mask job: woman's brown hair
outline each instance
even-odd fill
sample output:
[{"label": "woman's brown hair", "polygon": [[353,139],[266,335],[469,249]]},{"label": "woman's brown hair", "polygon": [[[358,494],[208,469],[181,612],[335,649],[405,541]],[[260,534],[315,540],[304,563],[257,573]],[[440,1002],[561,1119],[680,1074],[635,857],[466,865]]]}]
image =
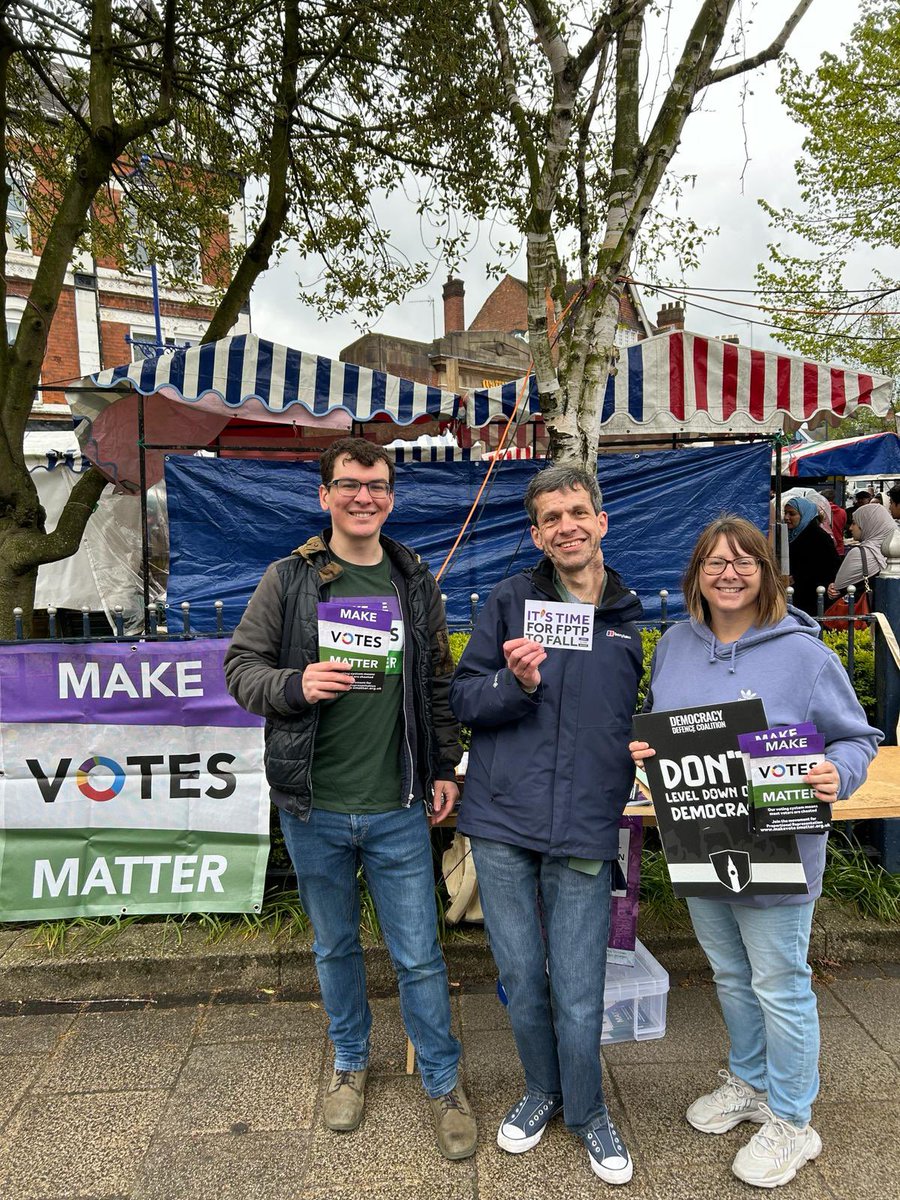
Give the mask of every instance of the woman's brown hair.
[{"label": "woman's brown hair", "polygon": [[700,590],[701,563],[711,554],[720,536],[724,536],[733,555],[756,558],[760,565],[760,591],[757,603],[759,626],[774,625],[786,615],[786,598],[773,552],[766,538],[755,525],[743,518],[732,515],[725,515],[712,522],[700,534],[685,572],[682,585],[685,602],[691,617],[708,625],[710,618],[709,607]]}]

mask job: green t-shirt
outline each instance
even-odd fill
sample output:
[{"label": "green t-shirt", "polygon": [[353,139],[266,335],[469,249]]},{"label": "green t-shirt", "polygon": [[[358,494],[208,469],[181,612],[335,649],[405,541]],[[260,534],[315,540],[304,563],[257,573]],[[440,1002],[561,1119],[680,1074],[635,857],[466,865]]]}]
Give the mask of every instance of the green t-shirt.
[{"label": "green t-shirt", "polygon": [[312,758],[312,803],[315,808],[355,814],[385,812],[401,806],[401,762],[403,677],[402,672],[404,632],[399,600],[391,582],[389,561],[386,554],[377,566],[359,566],[334,557],[343,570],[330,587],[329,599],[375,596],[386,596],[393,600],[391,639],[382,691],[348,691],[332,701],[319,702],[319,718]]}]

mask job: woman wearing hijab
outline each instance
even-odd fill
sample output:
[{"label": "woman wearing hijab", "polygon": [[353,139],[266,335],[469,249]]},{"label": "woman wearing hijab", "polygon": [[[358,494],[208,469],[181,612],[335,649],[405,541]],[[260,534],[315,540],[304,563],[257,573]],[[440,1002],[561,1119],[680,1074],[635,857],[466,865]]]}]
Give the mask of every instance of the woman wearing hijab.
[{"label": "woman wearing hijab", "polygon": [[827,588],[835,578],[841,563],[834,541],[819,523],[819,508],[810,498],[792,497],[784,506],[785,521],[788,527],[788,543],[790,572],[794,589],[792,604],[814,617],[817,610],[817,588],[821,586]]},{"label": "woman wearing hijab", "polygon": [[878,574],[887,562],[881,546],[889,535],[896,532],[897,526],[889,512],[881,505],[866,504],[856,509],[850,527],[850,534],[856,539],[857,545],[848,548],[833,582],[829,585],[828,594],[832,598],[842,593],[852,584],[859,590],[859,584],[864,577],[870,579]]}]

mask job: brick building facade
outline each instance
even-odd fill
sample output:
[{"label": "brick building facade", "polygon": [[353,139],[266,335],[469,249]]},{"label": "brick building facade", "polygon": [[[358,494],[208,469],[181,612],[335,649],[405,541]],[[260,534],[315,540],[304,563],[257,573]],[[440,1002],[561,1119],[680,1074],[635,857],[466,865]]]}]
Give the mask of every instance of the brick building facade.
[{"label": "brick building facade", "polygon": [[[29,428],[37,429],[70,426],[71,420],[63,386],[91,373],[142,357],[142,350],[128,339],[156,343],[152,280],[149,265],[127,273],[119,271],[114,261],[82,255],[68,269],[51,325],[41,373],[41,388],[36,397]],[[224,223],[215,245],[197,254],[196,279],[191,293],[160,284],[158,291],[162,338],[167,345],[199,342],[215,310],[214,285],[222,283],[219,253],[245,238],[242,215],[237,209]],[[28,222],[27,208],[21,193],[14,191],[7,214],[7,337],[11,339],[23,317],[40,259],[40,245]],[[249,308],[241,317],[234,332],[247,332],[249,327]]]},{"label": "brick building facade", "polygon": [[[426,343],[379,333],[366,334],[340,351],[341,361],[388,372],[412,380],[457,391],[494,386],[521,378],[529,372],[531,360],[527,339],[527,283],[511,275],[504,276],[467,327],[465,321],[465,282],[450,277],[443,287],[444,336]],[[627,283],[620,302],[617,343],[628,346],[657,332],[647,318],[635,287]],[[385,441],[399,436],[415,439],[421,432],[438,433],[439,423],[434,421],[430,429],[419,423],[404,430],[391,425],[367,431],[366,435]],[[456,431],[461,445],[469,445],[477,438],[487,449],[496,446],[503,425],[496,423],[476,432],[464,427]],[[540,422],[518,428],[512,444],[539,450],[542,431]]]}]

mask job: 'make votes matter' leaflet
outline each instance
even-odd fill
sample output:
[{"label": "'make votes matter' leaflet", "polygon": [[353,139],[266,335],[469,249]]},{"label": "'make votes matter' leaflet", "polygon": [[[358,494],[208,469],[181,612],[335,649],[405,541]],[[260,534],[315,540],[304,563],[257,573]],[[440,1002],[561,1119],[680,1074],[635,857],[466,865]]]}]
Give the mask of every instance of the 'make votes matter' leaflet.
[{"label": "'make votes matter' leaflet", "polygon": [[805,894],[808,890],[794,836],[756,838],[750,830],[747,775],[737,736],[767,728],[762,700],[755,698],[699,708],[643,714],[634,717],[635,736],[657,750],[644,763],[675,895],[725,899],[732,895]]},{"label": "'make votes matter' leaflet", "polygon": [[824,834],[831,828],[831,809],[829,804],[817,801],[814,790],[805,780],[810,768],[824,761],[825,741],[812,722],[739,735],[738,742],[743,755],[750,787],[751,809],[751,824],[757,835],[772,835],[801,833]]},{"label": "'make votes matter' leaflet", "polygon": [[353,681],[351,690],[374,692],[383,690],[385,672],[391,645],[391,627],[394,606],[390,597],[354,597],[318,603],[319,661],[343,661],[351,666]]}]

